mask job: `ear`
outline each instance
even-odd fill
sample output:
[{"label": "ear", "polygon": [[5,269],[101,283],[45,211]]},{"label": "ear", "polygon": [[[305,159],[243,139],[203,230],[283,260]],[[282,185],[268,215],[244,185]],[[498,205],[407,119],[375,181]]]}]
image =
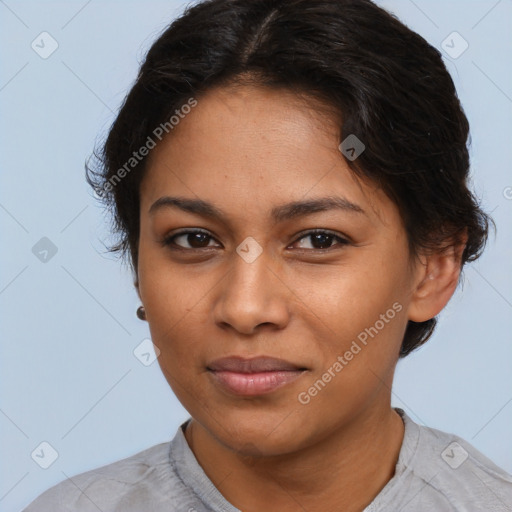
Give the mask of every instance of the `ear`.
[{"label": "ear", "polygon": [[462,255],[467,241],[467,236],[464,236],[463,240],[433,253],[419,257],[416,283],[414,287],[408,312],[408,319],[417,322],[424,322],[438,315],[449,301],[456,289],[460,277]]}]

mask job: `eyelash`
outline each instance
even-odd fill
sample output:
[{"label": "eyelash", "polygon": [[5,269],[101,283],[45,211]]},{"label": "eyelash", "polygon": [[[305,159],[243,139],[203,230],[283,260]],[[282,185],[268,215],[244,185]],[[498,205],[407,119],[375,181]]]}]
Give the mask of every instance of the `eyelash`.
[{"label": "eyelash", "polygon": [[[206,231],[199,229],[189,229],[175,233],[164,238],[161,242],[162,245],[172,250],[189,252],[206,250],[211,249],[211,247],[197,248],[186,248],[176,245],[173,240],[180,236],[191,234],[201,233],[208,236],[210,239],[214,240],[216,239]],[[331,231],[322,229],[314,229],[299,234],[300,236],[291,244],[294,244],[304,238],[318,234],[329,235],[339,242],[338,245],[343,246],[347,245],[351,242],[349,240]],[[327,252],[333,250],[332,247],[325,249],[298,249],[307,252]]]}]

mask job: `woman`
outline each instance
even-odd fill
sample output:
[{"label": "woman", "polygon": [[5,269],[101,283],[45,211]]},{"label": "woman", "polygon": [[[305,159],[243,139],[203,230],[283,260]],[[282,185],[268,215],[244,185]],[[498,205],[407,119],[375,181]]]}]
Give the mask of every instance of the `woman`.
[{"label": "woman", "polygon": [[191,418],[180,427],[171,443],[157,445],[126,459],[68,479],[40,496],[25,511],[238,511],[393,511],[512,510],[512,478],[460,437],[415,424],[402,410],[391,408],[391,390],[396,362],[426,341],[433,332],[437,316],[455,292],[463,265],[481,255],[490,221],[468,189],[468,123],[438,50],[369,0],[209,0],[190,8],[155,41],[104,145],[99,169],[89,169],[88,182],[114,212],[119,243],[113,248],[129,254],[140,299],[139,317],[148,321],[162,371]]}]

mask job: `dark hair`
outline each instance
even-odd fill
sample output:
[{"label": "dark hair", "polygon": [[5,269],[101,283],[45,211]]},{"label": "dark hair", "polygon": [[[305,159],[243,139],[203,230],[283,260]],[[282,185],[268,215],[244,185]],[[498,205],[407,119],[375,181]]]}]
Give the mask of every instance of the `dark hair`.
[{"label": "dark hair", "polygon": [[[113,231],[120,237],[110,251],[130,252],[132,268],[136,274],[139,231],[139,188],[147,159],[138,152],[155,140],[158,127],[168,132],[172,129],[171,115],[180,113],[185,105],[213,87],[242,83],[287,89],[320,101],[329,107],[340,124],[340,142],[354,133],[367,147],[356,160],[346,159],[355,174],[377,183],[398,206],[405,225],[412,254],[458,243],[467,235],[467,242],[462,257],[462,265],[479,257],[486,241],[490,219],[481,209],[467,185],[469,166],[467,143],[469,125],[439,51],[389,13],[367,0],[207,0],[190,7],[163,32],[147,53],[136,81],[126,98],[100,150],[94,155],[100,160],[97,171],[87,165],[87,179],[113,215]],[[420,323],[409,321],[400,352],[402,358],[431,337],[436,322],[434,318]]]}]

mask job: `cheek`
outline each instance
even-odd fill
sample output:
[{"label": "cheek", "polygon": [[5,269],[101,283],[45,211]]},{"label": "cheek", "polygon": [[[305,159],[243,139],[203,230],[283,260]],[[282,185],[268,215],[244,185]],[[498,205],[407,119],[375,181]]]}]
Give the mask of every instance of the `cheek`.
[{"label": "cheek", "polygon": [[[348,267],[339,267],[322,276],[318,275],[311,281],[301,280],[295,292],[300,296],[304,297],[304,303],[311,308],[325,325],[343,338],[353,337],[379,320],[381,314],[385,314],[395,302],[403,303],[406,297],[404,275],[399,269],[390,264],[386,268],[384,262],[380,264],[361,258],[359,262]],[[396,309],[389,314],[395,319]]]},{"label": "cheek", "polygon": [[336,315],[331,316],[337,320],[326,329],[319,324],[318,328],[323,328],[324,337],[318,339],[317,351],[319,364],[298,392],[296,399],[302,410],[307,413],[303,418],[304,426],[314,428],[316,417],[323,417],[327,424],[347,421],[359,410],[369,404],[376,403],[390,392],[393,374],[405,328],[406,319],[402,305],[396,300],[393,304],[384,299],[381,307],[342,310]]},{"label": "cheek", "polygon": [[165,249],[158,246],[153,246],[152,242],[147,240],[141,240],[139,251],[139,266],[138,271],[140,294],[152,323],[159,324],[163,322],[169,327],[189,313],[201,299],[207,295],[208,291],[213,285],[214,276],[203,267],[194,271],[193,267],[189,265],[181,265],[172,261]]},{"label": "cheek", "polygon": [[166,358],[168,352],[181,352],[180,357],[187,354],[186,348],[181,349],[180,342],[184,341],[190,343],[198,338],[193,332],[195,326],[200,325],[195,316],[202,297],[207,293],[208,287],[205,280],[196,280],[192,281],[189,275],[162,255],[164,251],[158,250],[149,250],[142,242],[139,252],[139,264],[138,273],[140,294],[145,307],[153,342],[161,349],[161,357]]},{"label": "cheek", "polygon": [[[333,378],[329,374],[324,377],[333,382],[329,385],[330,391],[355,388],[360,390],[365,387],[369,389],[375,385],[379,385],[379,379],[387,380],[389,372],[394,368],[407,322],[406,312],[408,302],[407,287],[406,262],[399,260],[400,255],[386,259],[381,252],[379,261],[371,261],[369,250],[356,264],[330,271],[330,275],[316,280],[314,286],[302,281],[307,297],[302,315],[307,314],[310,332],[314,334],[317,341],[315,347],[321,361],[316,378],[320,378],[330,368],[339,378]],[[338,360],[336,367],[339,371],[341,363],[343,370],[337,372],[332,368]],[[336,398],[326,392],[325,399]],[[313,310],[314,314],[309,311],[309,307]],[[340,363],[339,356],[343,359]]]}]

